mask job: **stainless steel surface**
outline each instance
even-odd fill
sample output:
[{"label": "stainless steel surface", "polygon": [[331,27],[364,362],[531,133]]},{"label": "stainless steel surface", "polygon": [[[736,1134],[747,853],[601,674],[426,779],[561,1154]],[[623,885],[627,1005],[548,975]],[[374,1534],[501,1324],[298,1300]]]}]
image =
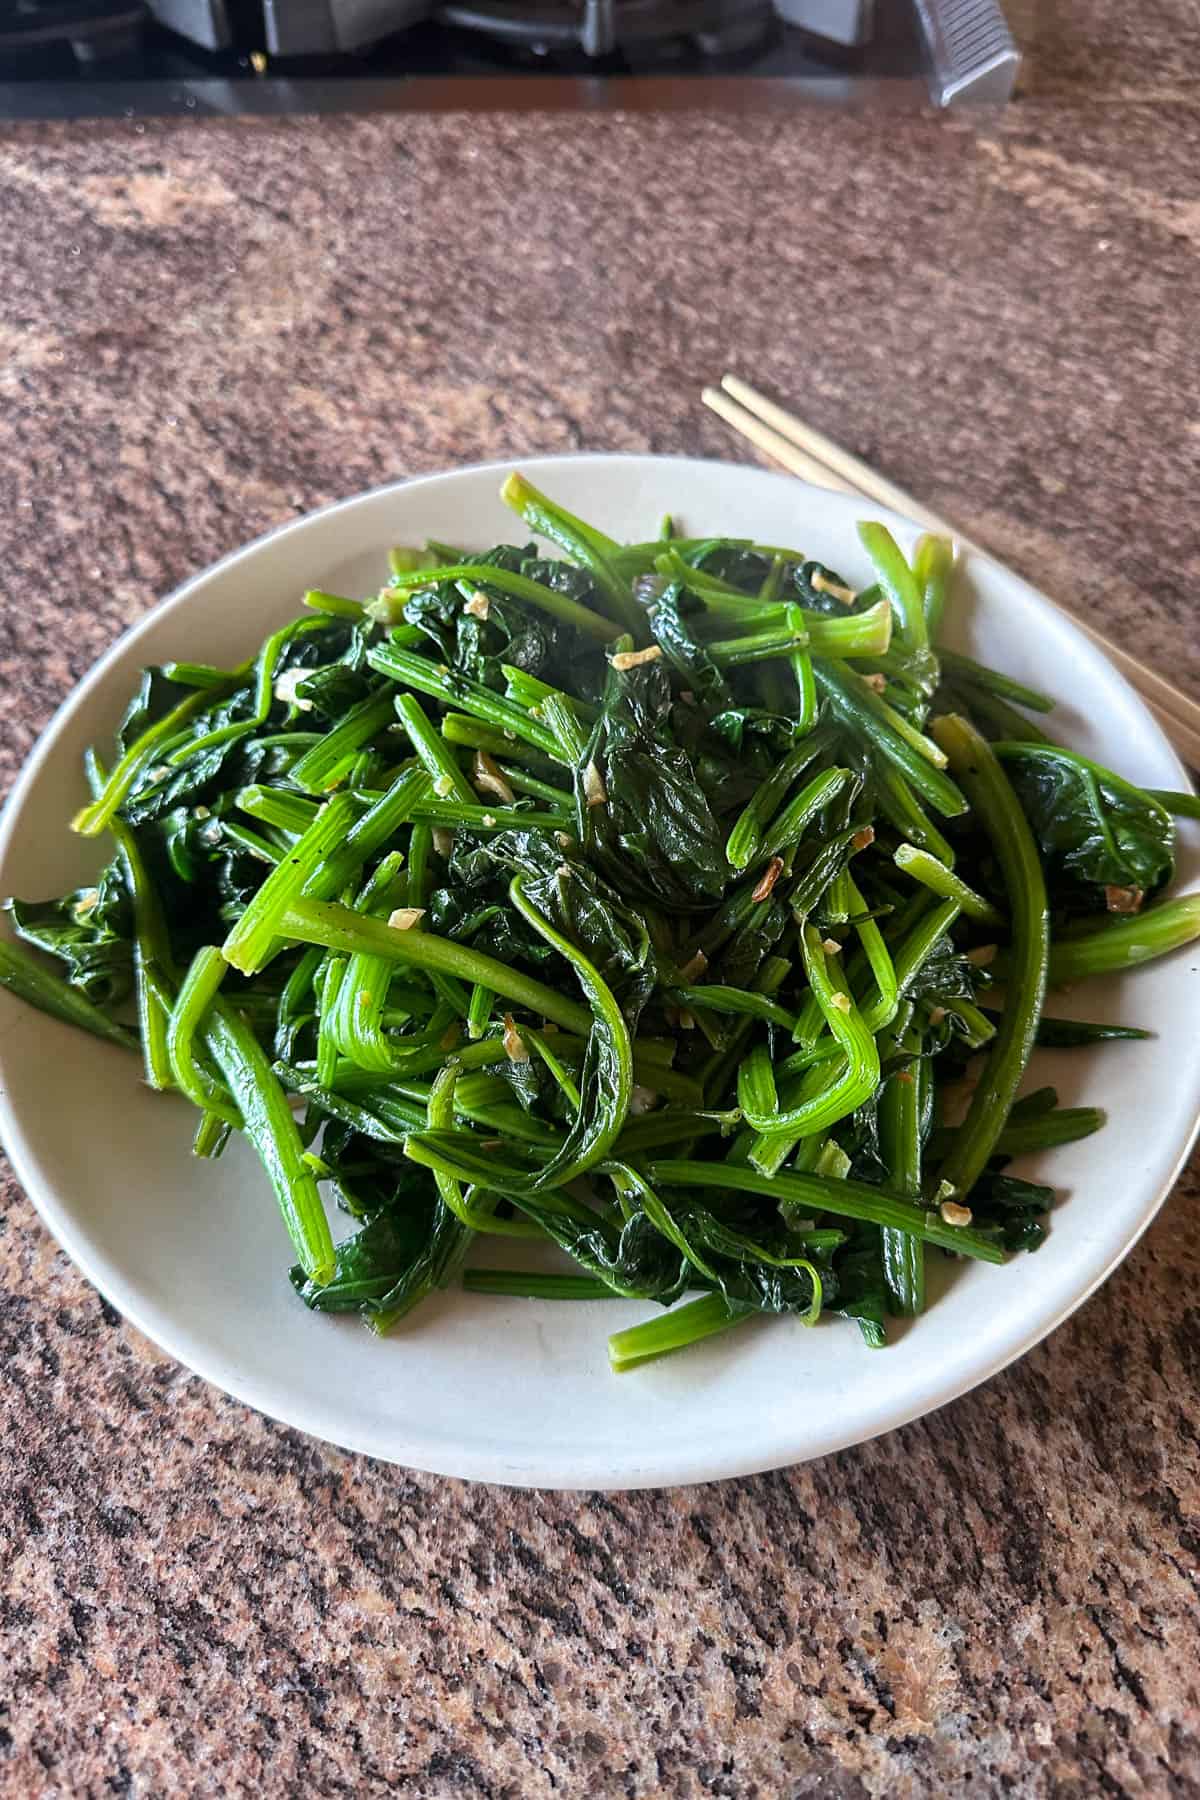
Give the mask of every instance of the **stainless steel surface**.
[{"label": "stainless steel surface", "polygon": [[150,0],[151,11],[161,23],[207,49],[215,51],[227,48],[233,41],[228,9],[224,0]]},{"label": "stainless steel surface", "polygon": [[266,47],[272,55],[293,56],[328,54],[359,50],[429,14],[431,7],[427,0],[263,0],[263,19]]},{"label": "stainless steel surface", "polygon": [[[916,11],[903,0],[781,0],[825,32],[788,23],[771,0],[158,0],[136,47],[87,66],[51,33],[41,47],[0,61],[0,119],[400,110],[709,109],[763,112],[809,105],[909,111],[928,102]],[[866,29],[873,12],[874,27],[866,41],[850,48],[845,39]],[[89,0],[96,3],[138,12],[137,0]],[[616,50],[597,55],[615,31]]]},{"label": "stainless steel surface", "polygon": [[[627,52],[675,40],[692,42],[714,57],[740,50],[771,34],[771,0],[619,0],[584,0],[583,5],[563,5],[560,0],[441,0],[436,9],[437,19],[496,41],[540,53],[577,49],[593,59],[616,50]],[[845,0],[809,0],[813,11],[820,12],[825,4],[840,7]]]},{"label": "stainless steel surface", "polygon": [[875,26],[875,0],[774,0],[776,13],[787,22],[840,44],[856,47],[869,42]]},{"label": "stainless steel surface", "polygon": [[1020,65],[1020,55],[998,0],[915,0],[928,54],[931,95],[937,105],[947,107],[965,102],[1002,104],[1012,97]]}]

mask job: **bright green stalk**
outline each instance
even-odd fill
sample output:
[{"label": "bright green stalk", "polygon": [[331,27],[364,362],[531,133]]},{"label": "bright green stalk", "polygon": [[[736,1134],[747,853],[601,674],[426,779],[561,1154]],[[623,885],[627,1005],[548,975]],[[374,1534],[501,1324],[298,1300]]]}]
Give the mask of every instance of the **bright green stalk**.
[{"label": "bright green stalk", "polygon": [[304,1149],[284,1092],[255,1036],[231,1005],[217,999],[210,1013],[206,1041],[243,1119],[243,1129],[257,1151],[271,1181],[299,1263],[309,1278],[321,1283],[330,1281],[336,1268],[332,1239],[313,1171],[305,1160]]},{"label": "bright green stalk", "polygon": [[469,806],[475,806],[477,795],[440,734],[435,731],[419,701],[412,694],[401,694],[395,698],[395,711],[406,730],[418,758],[432,779],[434,795],[441,800],[452,796]]},{"label": "bright green stalk", "polygon": [[939,1173],[959,1194],[967,1195],[993,1153],[1032,1051],[1045,993],[1050,944],[1048,901],[1038,849],[1011,784],[983,737],[965,720],[952,714],[934,721],[933,728],[992,843],[1008,894],[1011,919],[1012,959],[1006,1007],[974,1093],[966,1122]]},{"label": "bright green stalk", "polygon": [[159,894],[150,879],[133,830],[114,814],[108,825],[118,847],[133,908],[134,938],[133,948],[139,1030],[148,1085],[159,1091],[173,1086],[167,1043],[167,1021],[171,1000],[161,997],[160,984],[169,991],[177,976]]},{"label": "bright green stalk", "polygon": [[1005,1252],[982,1234],[945,1223],[936,1211],[924,1210],[891,1191],[847,1178],[835,1179],[787,1170],[770,1177],[736,1164],[679,1160],[651,1162],[644,1173],[655,1187],[690,1187],[751,1193],[795,1209],[803,1208],[805,1216],[825,1212],[913,1232],[923,1240],[986,1262],[1003,1263]]},{"label": "bright green stalk", "polygon": [[290,779],[307,793],[321,796],[343,779],[359,750],[392,723],[394,715],[392,694],[386,692],[370,696],[349,709],[337,726],[326,734],[294,764],[290,772]]},{"label": "bright green stalk", "polygon": [[705,1010],[724,1015],[755,1018],[777,1025],[790,1032],[796,1024],[795,1015],[762,993],[715,984],[702,984],[672,987],[671,994],[678,1004],[692,1010]]},{"label": "bright green stalk", "polygon": [[413,688],[446,705],[460,708],[506,733],[510,732],[550,757],[560,761],[552,734],[530,716],[526,709],[458,671],[448,671],[426,657],[386,642],[370,648],[367,659],[371,667],[399,685]]},{"label": "bright green stalk", "polygon": [[922,601],[928,641],[936,643],[940,634],[949,583],[954,569],[954,548],[950,539],[925,533],[918,541],[913,552],[913,572]]},{"label": "bright green stalk", "polygon": [[851,779],[850,770],[843,768],[831,768],[819,774],[791,799],[762,832],[762,842],[765,850],[772,855],[778,855],[800,841],[808,827],[826,805],[837,796]]},{"label": "bright green stalk", "polygon": [[894,1019],[900,1000],[900,975],[876,920],[866,915],[868,911],[865,899],[847,869],[845,877],[850,905],[856,918],[855,931],[875,984],[875,997],[862,1007],[864,1020],[872,1035]]},{"label": "bright green stalk", "polygon": [[246,720],[214,729],[202,737],[189,739],[166,755],[165,760],[170,767],[178,766],[222,743],[239,739],[252,733],[265,724],[275,700],[274,687],[275,673],[282,650],[293,637],[323,628],[323,620],[294,620],[266,639],[254,663],[255,687],[253,712]]},{"label": "bright green stalk", "polygon": [[1168,812],[1176,816],[1200,820],[1200,795],[1170,790],[1147,789],[1146,792]]},{"label": "bright green stalk", "polygon": [[479,803],[465,804],[452,800],[425,800],[413,806],[413,818],[449,830],[464,828],[480,836],[511,829],[526,830],[559,831],[564,830],[565,814],[533,810],[524,810],[495,804],[487,805]]},{"label": "bright green stalk", "polygon": [[788,1132],[808,1136],[824,1130],[860,1105],[878,1085],[880,1066],[876,1043],[839,976],[834,973],[818,932],[809,924],[801,930],[801,942],[807,976],[830,1030],[844,1056],[844,1067],[820,1093],[785,1114],[773,1107],[766,1092],[764,1061],[770,1066],[765,1046],[757,1046],[739,1071],[738,1099],[747,1123],[760,1133]]},{"label": "bright green stalk", "polygon": [[872,778],[879,810],[883,817],[897,832],[916,842],[950,868],[955,864],[955,853],[950,843],[933,824],[913,794],[900,770],[880,758],[872,765]]},{"label": "bright green stalk", "polygon": [[[442,1202],[468,1229],[493,1235],[540,1239],[544,1236],[540,1227],[527,1220],[496,1220],[491,1207],[471,1205],[464,1196],[460,1182],[435,1170],[434,1179]],[[460,1067],[449,1063],[440,1071],[430,1088],[426,1116],[427,1130],[453,1129],[455,1121],[455,1089],[460,1076]]]},{"label": "bright green stalk", "polygon": [[[1049,984],[1057,986],[1138,966],[1200,938],[1200,894],[1190,894],[1149,907],[1140,913],[1106,922],[1095,929],[1054,943],[1049,962]],[[1006,952],[996,959],[994,970],[1012,989],[1012,953]]]},{"label": "bright green stalk", "polygon": [[491,989],[483,984],[477,983],[473,986],[466,1019],[468,1035],[471,1040],[478,1040],[483,1036],[491,1016],[496,996]]},{"label": "bright green stalk", "polygon": [[208,1016],[229,967],[217,947],[206,947],[197,952],[180,987],[168,1024],[167,1043],[171,1072],[181,1091],[203,1112],[236,1129],[242,1127],[242,1118],[225,1093],[221,1092],[198,1059],[196,1040],[204,1034]]},{"label": "bright green stalk", "polygon": [[923,594],[917,579],[889,530],[878,522],[863,522],[858,525],[858,535],[874,565],[882,588],[901,617],[905,637],[916,650],[928,646],[928,631]]},{"label": "bright green stalk", "polygon": [[343,956],[330,956],[325,964],[323,973],[317,984],[318,998],[318,1032],[316,1066],[317,1080],[323,1086],[332,1086],[339,1064],[339,1046],[336,1032],[337,1006],[341,986],[350,958]]},{"label": "bright green stalk", "polygon": [[764,834],[790,784],[818,756],[828,740],[818,733],[796,746],[786,754],[759,786],[739,817],[727,841],[726,856],[732,867],[741,870],[747,868],[762,847]]},{"label": "bright green stalk", "polygon": [[607,642],[619,634],[623,626],[561,592],[518,572],[490,564],[460,563],[451,566],[393,573],[379,600],[368,605],[367,612],[386,623],[396,623],[389,602],[391,595],[403,596],[410,591],[448,583],[469,583],[480,589],[493,588],[568,624],[597,640]]},{"label": "bright green stalk", "polygon": [[522,1037],[533,1048],[550,1072],[572,1108],[578,1113],[582,1103],[580,1089],[563,1060],[558,1054],[555,1044],[542,1032],[533,1027],[523,1026],[521,1030]]},{"label": "bright green stalk", "polygon": [[974,890],[950,869],[927,851],[904,842],[894,853],[895,864],[913,879],[944,898],[954,899],[966,915],[991,926],[1004,926],[1004,914]]},{"label": "bright green stalk", "polygon": [[589,1010],[564,997],[546,985],[466,945],[418,929],[396,930],[382,921],[364,917],[341,904],[299,898],[287,905],[277,924],[282,934],[306,943],[320,944],[345,954],[365,951],[409,966],[447,973],[470,985],[480,981],[509,1000],[577,1034],[586,1036],[593,1022]]},{"label": "bright green stalk", "polygon": [[949,675],[959,674],[965,676],[971,684],[998,698],[1040,713],[1048,713],[1054,710],[1055,702],[1043,694],[999,672],[986,667],[968,656],[945,648],[939,648],[939,657]]},{"label": "bright green stalk", "polygon": [[361,602],[321,590],[307,590],[303,596],[303,604],[314,611],[328,616],[344,618],[356,622],[365,618],[365,607]]},{"label": "bright green stalk", "polygon": [[763,1316],[753,1309],[734,1309],[719,1294],[711,1294],[679,1306],[637,1325],[611,1335],[608,1341],[609,1361],[614,1372],[623,1373],[743,1324],[750,1318]]},{"label": "bright green stalk", "polygon": [[559,766],[548,753],[536,749],[529,743],[520,741],[517,732],[507,727],[503,728],[460,713],[450,712],[442,718],[440,727],[442,735],[448,742],[466,747],[484,750],[498,758],[503,757],[507,763],[518,761],[527,766],[540,767],[548,774],[554,772]]},{"label": "bright green stalk", "polygon": [[574,561],[589,571],[596,587],[621,621],[621,626],[645,636],[645,621],[634,600],[631,587],[620,571],[618,561],[620,547],[616,542],[548,498],[523,476],[514,471],[501,487],[501,499],[518,514],[535,534],[557,544]]},{"label": "bright green stalk", "polygon": [[711,641],[706,646],[707,653],[720,667],[737,668],[780,658],[786,658],[809,649],[809,635],[805,628],[749,633],[743,636]]},{"label": "bright green stalk", "polygon": [[268,875],[225,940],[223,952],[227,961],[249,975],[265,965],[280,934],[278,918],[290,898],[299,898],[309,878],[323,878],[331,854],[344,845],[359,808],[349,795],[336,795],[315,817],[288,857]]},{"label": "bright green stalk", "polygon": [[[463,1289],[467,1292],[497,1296],[569,1301],[613,1299],[613,1289],[597,1277],[553,1272],[482,1268],[465,1270],[462,1280]],[[538,1228],[529,1226],[529,1233],[544,1236]]]},{"label": "bright green stalk", "polygon": [[[921,1198],[920,1064],[891,1075],[884,1083],[879,1099],[878,1122],[880,1153],[888,1171],[889,1187],[915,1203]],[[885,1278],[894,1309],[901,1315],[915,1316],[924,1310],[925,1277],[924,1252],[921,1240],[911,1232],[885,1226],[880,1237]],[[895,1042],[898,1050],[913,1056],[920,1054],[921,1037],[911,1031]]]},{"label": "bright green stalk", "polygon": [[818,664],[815,671],[818,684],[829,696],[837,714],[848,727],[867,739],[943,816],[955,816],[967,810],[967,801],[958,787],[943,771],[944,753],[890,706],[845,663],[832,660]]}]

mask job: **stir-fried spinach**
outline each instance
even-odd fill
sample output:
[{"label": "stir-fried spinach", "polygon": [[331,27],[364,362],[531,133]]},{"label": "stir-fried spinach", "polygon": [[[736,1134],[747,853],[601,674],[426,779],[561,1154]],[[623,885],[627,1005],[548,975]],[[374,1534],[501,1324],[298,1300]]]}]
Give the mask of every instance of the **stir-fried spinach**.
[{"label": "stir-fried spinach", "polygon": [[[690,1302],[612,1338],[613,1367],[628,1368],[764,1314],[853,1317],[871,1346],[885,1342],[887,1317],[922,1310],[925,1258],[937,1251],[993,1262],[1041,1243],[1054,1191],[1008,1172],[1010,1158],[1097,1130],[1101,1115],[1017,1090],[1035,1041],[1070,1046],[1145,1035],[1043,1016],[1046,978],[1128,966],[1200,934],[1200,905],[1187,899],[1139,912],[1173,875],[1173,823],[1159,800],[1049,740],[1025,715],[1051,703],[1007,677],[937,647],[952,558],[947,544],[923,539],[910,565],[884,527],[861,529],[879,583],[858,593],[835,571],[796,552],[732,538],[669,538],[625,548],[514,476],[504,497],[562,557],[524,548],[396,550],[384,589],[364,603],[322,592],[237,669],[178,663],[144,672],[75,829],[116,843],[96,882],[60,899],[5,903],[20,945],[0,946],[0,983],[54,1016],[143,1055],[153,1085],[175,1086],[201,1109],[197,1153],[214,1156],[240,1126],[263,1158],[295,1249],[294,1288],[312,1310],[356,1313],[382,1331],[460,1276],[481,1233],[515,1240],[518,1261],[566,1255],[577,1265],[465,1271],[473,1292]],[[966,1121],[941,1117],[940,1095],[983,1055]],[[1107,906],[1121,922],[1050,945],[1050,927]],[[355,1229],[335,1245],[320,1188]]]}]

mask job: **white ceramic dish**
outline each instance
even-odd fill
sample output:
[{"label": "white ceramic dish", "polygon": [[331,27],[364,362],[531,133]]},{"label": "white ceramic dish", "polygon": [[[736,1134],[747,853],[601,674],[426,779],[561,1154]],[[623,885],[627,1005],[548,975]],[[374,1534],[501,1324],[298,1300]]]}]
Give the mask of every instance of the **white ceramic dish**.
[{"label": "white ceramic dish", "polygon": [[[618,1379],[607,1368],[605,1336],[653,1310],[622,1301],[558,1305],[449,1293],[424,1305],[407,1328],[380,1342],[353,1320],[312,1316],[285,1280],[290,1250],[254,1156],[238,1142],[218,1164],[190,1158],[191,1109],[142,1087],[129,1058],[0,995],[0,1127],[18,1173],[49,1229],[85,1273],[136,1326],[212,1383],[282,1421],[356,1451],[458,1477],[540,1486],[612,1488],[695,1482],[785,1465],[861,1441],[939,1407],[1007,1365],[1063,1320],[1113,1269],[1154,1216],[1184,1159],[1200,1112],[1200,1064],[1194,1056],[1200,957],[1186,951],[1123,979],[1082,987],[1070,996],[1073,1015],[1153,1024],[1155,1040],[1036,1058],[1036,1081],[1055,1080],[1066,1099],[1107,1106],[1112,1120],[1103,1133],[1034,1161],[1064,1195],[1044,1249],[1005,1267],[943,1265],[943,1293],[885,1352],[868,1353],[853,1325],[836,1320],[809,1332],[791,1320],[771,1320]],[[175,656],[229,663],[295,611],[305,586],[367,593],[383,578],[388,545],[434,536],[483,546],[515,534],[514,520],[496,497],[503,469],[483,466],[393,486],[336,505],[259,540],[189,582],[112,649],[54,718],[15,788],[0,827],[0,893],[37,897],[61,892],[93,873],[102,852],[65,828],[84,793],[79,760],[87,743],[107,740],[140,666]],[[619,537],[645,538],[668,510],[687,527],[797,544],[857,580],[867,579],[854,522],[879,510],[760,470],[683,459],[583,456],[529,459],[522,465],[560,500]],[[1083,636],[1017,577],[977,558],[959,608],[959,639],[986,660],[1061,697],[1057,729],[1071,744],[1150,786],[1185,786],[1182,768],[1138,698]],[[1184,832],[1179,885],[1195,884],[1197,834]],[[907,548],[914,528],[889,520]]]}]

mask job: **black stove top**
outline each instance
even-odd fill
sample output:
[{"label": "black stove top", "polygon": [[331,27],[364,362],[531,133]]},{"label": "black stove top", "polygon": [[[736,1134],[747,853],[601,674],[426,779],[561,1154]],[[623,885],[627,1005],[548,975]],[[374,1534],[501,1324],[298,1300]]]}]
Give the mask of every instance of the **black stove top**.
[{"label": "black stove top", "polygon": [[866,97],[916,105],[925,95],[913,10],[906,0],[885,0],[869,43],[851,51],[780,20],[766,0],[725,0],[691,9],[688,30],[663,34],[653,27],[677,0],[636,0],[615,45],[586,40],[585,8],[496,0],[450,0],[436,21],[423,18],[358,51],[278,55],[260,47],[264,38],[246,23],[250,9],[231,7],[233,45],[212,50],[167,27],[134,0],[0,0],[0,117],[88,117],[566,106],[756,105],[805,99],[845,104]]}]

